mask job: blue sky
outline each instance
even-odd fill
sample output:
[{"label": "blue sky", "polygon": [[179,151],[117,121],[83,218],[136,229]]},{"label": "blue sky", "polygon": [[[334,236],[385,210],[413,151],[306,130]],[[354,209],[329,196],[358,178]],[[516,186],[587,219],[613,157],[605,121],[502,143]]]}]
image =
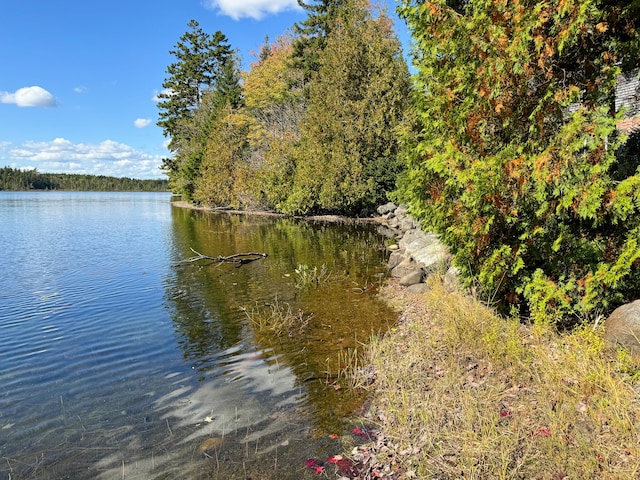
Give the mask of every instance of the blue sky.
[{"label": "blue sky", "polygon": [[[254,58],[251,53],[258,50],[266,35],[274,39],[306,16],[294,0],[61,0],[21,0],[4,2],[0,19],[0,167],[35,168],[42,172],[79,173],[146,178],[163,178],[160,168],[162,158],[169,155],[162,132],[156,125],[158,110],[154,99],[166,75],[165,68],[175,60],[169,53],[184,32],[190,19],[196,19],[204,31],[212,33],[219,29],[227,36],[232,47],[239,51],[245,70]],[[406,41],[406,27],[400,22],[396,22],[401,40]]]}]

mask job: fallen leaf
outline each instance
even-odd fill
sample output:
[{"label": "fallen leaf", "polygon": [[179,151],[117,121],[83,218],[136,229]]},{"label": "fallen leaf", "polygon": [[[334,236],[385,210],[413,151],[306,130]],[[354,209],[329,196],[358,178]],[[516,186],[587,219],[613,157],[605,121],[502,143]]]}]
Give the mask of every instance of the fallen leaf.
[{"label": "fallen leaf", "polygon": [[314,473],[318,474],[324,472],[324,469],[323,462],[319,460],[315,459],[309,459],[305,461],[305,465],[314,471]]}]

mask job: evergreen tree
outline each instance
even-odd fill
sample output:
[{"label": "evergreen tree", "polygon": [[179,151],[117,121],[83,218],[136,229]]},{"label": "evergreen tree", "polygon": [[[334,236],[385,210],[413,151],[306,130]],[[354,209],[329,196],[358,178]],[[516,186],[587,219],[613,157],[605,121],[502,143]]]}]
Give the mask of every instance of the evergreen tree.
[{"label": "evergreen tree", "polygon": [[417,129],[405,137],[409,170],[404,183],[404,197],[427,228],[437,231],[451,250],[466,282],[480,284],[487,299],[497,301],[505,308],[514,307],[538,321],[575,320],[610,308],[636,297],[640,287],[640,171],[623,178],[613,178],[617,168],[616,150],[624,139],[616,131],[617,116],[613,107],[616,80],[621,69],[637,66],[640,34],[638,10],[640,3],[612,0],[507,0],[424,1],[404,0],[400,11],[409,24],[415,44],[414,56],[417,118]]},{"label": "evergreen tree", "polygon": [[307,12],[307,19],[294,25],[294,33],[298,36],[293,44],[292,58],[294,67],[300,69],[303,73],[303,80],[306,84],[320,67],[319,57],[326,44],[326,39],[330,33],[336,15],[345,0],[316,0],[312,3],[306,3],[302,0],[298,0],[298,4]]},{"label": "evergreen tree", "polygon": [[[170,138],[169,148],[174,153],[173,157],[164,160],[163,167],[169,178],[173,191],[184,195],[186,200],[191,200],[197,178],[200,176],[200,168],[209,118],[213,114],[227,101],[237,105],[241,100],[237,60],[224,34],[218,31],[211,35],[204,32],[195,20],[191,20],[188,25],[191,30],[182,35],[175,47],[170,53],[176,57],[177,61],[167,67],[168,78],[163,82],[164,91],[159,96],[162,100],[158,105],[160,111],[158,125],[162,127],[164,134]],[[209,91],[216,92],[203,107],[203,100]]]},{"label": "evergreen tree", "polygon": [[396,178],[401,168],[397,155],[398,148],[395,129],[400,125],[408,105],[409,91],[409,76],[407,67],[402,57],[400,45],[391,28],[391,21],[382,13],[375,17],[367,3],[360,0],[347,0],[335,15],[325,47],[319,57],[320,65],[317,77],[311,82],[308,111],[301,125],[302,137],[297,155],[293,189],[285,207],[289,212],[334,211],[356,213],[386,200],[386,193],[394,189]]},{"label": "evergreen tree", "polygon": [[160,111],[158,124],[163,130],[164,135],[171,138],[172,142],[179,139],[183,133],[180,128],[181,121],[192,117],[194,110],[199,106],[204,91],[214,86],[220,77],[223,67],[232,55],[231,49],[224,34],[218,31],[211,35],[204,32],[199,26],[198,21],[192,20],[187,25],[192,30],[183,34],[174,48],[170,53],[178,60],[167,67],[168,78],[164,80],[162,84],[164,91],[158,95],[161,100],[158,104]]}]

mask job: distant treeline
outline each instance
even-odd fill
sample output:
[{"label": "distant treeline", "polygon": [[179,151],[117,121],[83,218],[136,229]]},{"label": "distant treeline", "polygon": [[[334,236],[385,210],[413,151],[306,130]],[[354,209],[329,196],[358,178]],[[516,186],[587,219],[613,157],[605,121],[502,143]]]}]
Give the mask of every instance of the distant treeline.
[{"label": "distant treeline", "polygon": [[168,181],[163,179],[151,180],[143,180],[124,177],[97,176],[93,175],[52,173],[40,173],[35,170],[28,170],[24,171],[8,167],[0,168],[0,190],[20,191],[31,190],[64,190],[87,191],[168,191]]}]

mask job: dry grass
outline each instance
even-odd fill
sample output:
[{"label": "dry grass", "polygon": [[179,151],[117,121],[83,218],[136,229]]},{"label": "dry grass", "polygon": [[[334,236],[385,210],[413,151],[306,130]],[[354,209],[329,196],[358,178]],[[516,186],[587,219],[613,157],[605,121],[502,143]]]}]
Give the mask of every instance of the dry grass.
[{"label": "dry grass", "polygon": [[640,477],[640,407],[635,379],[640,365],[628,355],[607,351],[600,332],[587,327],[560,336],[549,328],[524,326],[515,320],[500,318],[491,310],[463,293],[446,291],[439,280],[432,280],[430,291],[420,296],[409,295],[400,287],[388,286],[382,294],[402,312],[400,323],[386,337],[374,339],[369,347],[368,358],[376,372],[370,419],[378,423],[384,440],[377,445],[377,460],[386,467],[387,476],[395,478],[448,479],[627,479]]}]

